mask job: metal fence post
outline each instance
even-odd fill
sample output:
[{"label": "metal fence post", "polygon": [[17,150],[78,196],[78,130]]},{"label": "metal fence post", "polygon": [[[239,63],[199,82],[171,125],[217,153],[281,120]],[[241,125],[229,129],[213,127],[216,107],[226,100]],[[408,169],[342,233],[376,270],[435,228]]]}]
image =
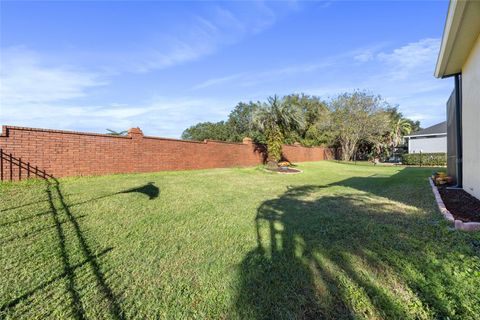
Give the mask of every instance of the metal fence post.
[{"label": "metal fence post", "polygon": [[0,179],[1,177],[0,181],[3,181],[4,175],[3,170],[4,172],[3,163],[3,149],[0,149]]},{"label": "metal fence post", "polygon": [[12,155],[10,152],[9,156],[10,168],[10,181],[14,180],[13,179],[13,164]]}]

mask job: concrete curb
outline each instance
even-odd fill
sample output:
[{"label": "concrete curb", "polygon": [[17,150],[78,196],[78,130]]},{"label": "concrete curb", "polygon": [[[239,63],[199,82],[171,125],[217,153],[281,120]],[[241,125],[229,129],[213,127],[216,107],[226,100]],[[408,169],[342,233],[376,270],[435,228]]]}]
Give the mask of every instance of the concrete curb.
[{"label": "concrete curb", "polygon": [[480,222],[464,222],[460,220],[456,220],[446,207],[444,203],[436,186],[431,178],[428,179],[435,197],[435,199],[440,211],[446,220],[454,225],[455,229],[465,231],[480,231]]}]

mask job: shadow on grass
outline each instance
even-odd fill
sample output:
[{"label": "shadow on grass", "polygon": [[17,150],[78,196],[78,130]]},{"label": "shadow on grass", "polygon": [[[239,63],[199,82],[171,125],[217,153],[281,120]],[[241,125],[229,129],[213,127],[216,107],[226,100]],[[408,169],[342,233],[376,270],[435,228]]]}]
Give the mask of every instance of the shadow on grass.
[{"label": "shadow on grass", "polygon": [[[129,189],[117,192],[107,194],[86,200],[70,204],[68,204],[69,209],[70,208],[99,200],[120,194],[135,193],[140,193],[145,195],[149,197],[149,200],[152,200],[156,198],[160,195],[160,189],[154,185],[154,182],[150,182],[142,186]],[[36,213],[32,215],[25,217],[12,221],[7,222],[0,224],[0,227],[4,226],[8,226],[14,224],[50,214],[52,210],[47,210],[47,211]],[[54,198],[45,200],[50,202],[54,200]],[[43,202],[42,200],[38,203]],[[20,206],[16,208],[23,207]]]},{"label": "shadow on grass", "polygon": [[[329,186],[342,186],[369,193],[395,201],[401,202],[408,205],[416,205],[420,206],[424,203],[426,198],[431,194],[430,189],[427,187],[428,195],[424,193],[425,189],[418,188],[418,186],[428,186],[428,177],[435,168],[421,168],[403,167],[394,175],[378,173],[373,174],[367,177],[352,177],[332,184]],[[413,203],[416,197],[419,201]]]},{"label": "shadow on grass", "polygon": [[[93,274],[97,286],[102,294],[102,298],[108,306],[108,311],[112,319],[124,319],[123,312],[115,295],[105,279],[105,276],[99,263],[98,258],[113,250],[113,248],[108,248],[104,250],[99,254],[95,254],[80,225],[78,220],[86,215],[74,215],[71,210],[71,207],[83,204],[119,194],[132,193],[138,193],[145,194],[151,200],[157,198],[160,193],[159,188],[155,186],[153,182],[150,182],[145,185],[105,195],[74,204],[67,204],[59,181],[55,179],[46,180],[46,188],[45,190],[50,208],[48,212],[39,213],[3,225],[7,225],[47,214],[51,214],[53,221],[53,226],[42,227],[18,237],[25,237],[30,236],[51,228],[55,228],[58,241],[58,248],[59,256],[62,262],[63,269],[62,273],[24,293],[0,307],[0,312],[4,312],[14,307],[19,303],[27,299],[39,291],[60,280],[67,279],[66,290],[69,297],[71,310],[75,319],[87,319],[79,290],[80,286],[75,275],[75,270],[86,265],[88,265]],[[73,262],[72,254],[69,249],[74,243],[78,243],[80,251],[83,257],[83,262],[75,264]],[[67,237],[66,228],[73,229],[74,238]],[[8,238],[8,242],[15,238],[14,236],[12,239]]]},{"label": "shadow on grass", "polygon": [[[405,178],[424,180],[425,171],[416,173],[407,170],[391,177],[379,177],[353,178],[327,186],[306,185],[289,189],[279,198],[266,201],[258,208],[256,219],[257,247],[244,258],[239,271],[240,286],[236,301],[236,313],[239,318],[262,319],[335,319],[374,318],[398,319],[427,318],[474,318],[479,312],[480,277],[474,276],[480,269],[464,274],[453,274],[452,268],[474,268],[480,257],[468,245],[468,241],[476,241],[457,233],[453,234],[436,224],[435,219],[424,207],[411,205],[408,196],[393,195],[389,198],[388,190],[395,191]],[[338,193],[333,189],[324,193],[329,187],[346,186],[357,190]],[[420,185],[411,192],[430,191]],[[422,196],[429,207],[425,192]]]},{"label": "shadow on grass", "polygon": [[52,216],[55,222],[59,243],[59,249],[64,268],[64,273],[68,279],[67,290],[70,296],[71,305],[73,313],[76,319],[86,319],[80,296],[76,287],[75,276],[66,246],[66,241],[65,234],[59,219],[59,212],[55,206],[52,194],[54,191],[58,196],[60,204],[59,210],[65,213],[73,229],[83,255],[94,275],[96,283],[103,295],[109,306],[110,315],[115,319],[123,319],[123,313],[118,302],[114,294],[108,285],[99,264],[88,243],[76,218],[71,212],[69,207],[66,203],[62,193],[60,183],[55,179],[48,181],[47,192],[51,206]]},{"label": "shadow on grass", "polygon": [[135,193],[135,192],[144,194],[149,197],[150,201],[158,197],[160,193],[160,192],[159,188],[154,185],[154,182],[148,182],[147,184],[140,187],[133,188],[123,191],[122,191],[117,194],[126,193]]}]

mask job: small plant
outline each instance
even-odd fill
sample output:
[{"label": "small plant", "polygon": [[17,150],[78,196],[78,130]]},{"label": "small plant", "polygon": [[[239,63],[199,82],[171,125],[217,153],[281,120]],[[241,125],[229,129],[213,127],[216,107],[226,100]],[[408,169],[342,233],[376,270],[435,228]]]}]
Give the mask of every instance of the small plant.
[{"label": "small plant", "polygon": [[128,132],[127,130],[119,131],[117,131],[110,129],[107,128],[106,131],[107,129],[107,134],[117,136],[126,136]]},{"label": "small plant", "polygon": [[447,176],[446,172],[440,171],[438,172],[434,172],[432,176],[432,178],[435,184],[438,185],[443,185],[447,183],[451,183],[453,177]]},{"label": "small plant", "polygon": [[282,161],[278,163],[278,166],[283,167],[290,167],[291,165],[291,163],[287,161]]}]

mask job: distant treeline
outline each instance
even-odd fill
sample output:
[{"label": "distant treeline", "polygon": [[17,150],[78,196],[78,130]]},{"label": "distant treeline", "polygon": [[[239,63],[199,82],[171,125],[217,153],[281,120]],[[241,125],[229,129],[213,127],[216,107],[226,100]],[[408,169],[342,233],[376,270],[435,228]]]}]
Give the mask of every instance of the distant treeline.
[{"label": "distant treeline", "polygon": [[362,91],[356,91],[349,93],[344,93],[326,102],[319,97],[302,94],[292,94],[280,98],[276,96],[270,98],[265,102],[240,102],[231,112],[226,121],[214,122],[201,122],[186,129],[182,135],[182,139],[197,140],[211,139],[225,141],[240,142],[245,137],[251,137],[255,142],[267,144],[269,156],[273,160],[278,161],[281,153],[281,143],[291,144],[298,142],[305,146],[324,146],[341,148],[343,159],[349,160],[359,153],[372,157],[386,158],[397,148],[401,145],[404,135],[420,129],[420,123],[404,117],[398,110],[398,106],[392,106],[379,96]]}]

